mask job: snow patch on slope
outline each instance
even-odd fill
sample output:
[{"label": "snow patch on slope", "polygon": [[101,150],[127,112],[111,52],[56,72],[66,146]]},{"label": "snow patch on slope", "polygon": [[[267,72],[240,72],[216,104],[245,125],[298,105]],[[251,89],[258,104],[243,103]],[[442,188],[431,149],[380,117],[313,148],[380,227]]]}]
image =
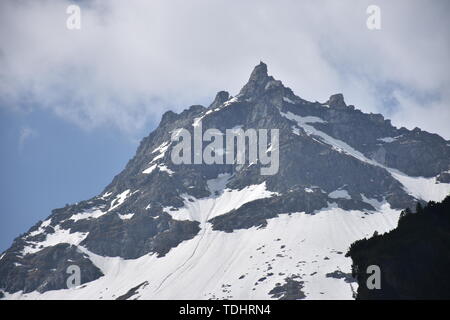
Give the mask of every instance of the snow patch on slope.
[{"label": "snow patch on slope", "polygon": [[335,199],[341,198],[344,199],[351,199],[351,197],[348,193],[347,190],[341,189],[339,189],[334,191],[330,193],[329,193],[328,197]]},{"label": "snow patch on slope", "polygon": [[109,210],[108,211],[114,210],[115,209],[121,205],[129,195],[130,193],[130,189],[129,189],[117,195],[115,199],[111,202],[111,206]]},{"label": "snow patch on slope", "polygon": [[411,177],[397,170],[393,169],[388,169],[388,170],[394,178],[401,182],[405,189],[408,193],[416,198],[421,199],[427,201],[439,201],[443,200],[446,196],[450,194],[450,184],[446,183],[442,183],[437,181],[436,177],[431,178],[419,177]]},{"label": "snow patch on slope", "polygon": [[157,164],[154,164],[148,168],[141,173],[148,174],[149,174],[155,170],[157,166]]},{"label": "snow patch on slope", "polygon": [[[171,143],[171,141],[168,141],[164,142],[152,151],[152,154],[157,153],[158,153],[149,163],[150,167],[143,171],[142,173],[146,174],[150,174],[156,167],[158,165],[154,162],[156,162],[164,157]],[[181,130],[180,128],[179,132],[175,134],[178,135]]]},{"label": "snow patch on slope", "polygon": [[89,233],[77,232],[71,233],[71,229],[62,229],[58,224],[54,229],[54,233],[50,233],[46,235],[46,239],[40,242],[26,241],[27,244],[22,251],[22,254],[25,255],[34,253],[38,252],[47,247],[54,246],[61,243],[67,243],[73,245],[77,245],[83,241]]},{"label": "snow patch on slope", "polygon": [[212,226],[207,222],[204,228],[205,232],[187,241],[183,242],[168,252],[166,256],[158,258],[156,254],[146,255],[134,260],[127,260],[116,257],[102,257],[80,248],[105,275],[94,281],[73,289],[49,291],[42,294],[35,292],[24,294],[20,292],[6,295],[8,299],[114,299],[146,281],[150,284],[132,298],[149,299],[272,299],[269,293],[277,283],[283,283],[285,278],[291,275],[298,275],[298,280],[305,282],[303,290],[308,299],[352,299],[352,290],[356,290],[356,283],[352,283],[353,288],[342,279],[330,278],[325,274],[340,270],[345,273],[351,273],[351,259],[344,256],[350,244],[359,239],[370,236],[376,231],[383,233],[395,227],[398,221],[399,211],[375,212],[369,215],[360,211],[345,211],[338,208],[325,209],[314,215],[302,213],[284,214],[269,220],[265,228],[253,228],[226,233],[212,230]]},{"label": "snow patch on slope", "polygon": [[42,222],[37,230],[31,232],[26,236],[29,237],[33,237],[44,232],[45,230],[45,228],[49,226],[51,222],[51,218]]},{"label": "snow patch on slope", "polygon": [[171,176],[174,174],[174,171],[168,168],[165,164],[161,164],[157,165],[158,164],[154,164],[142,172],[144,174],[148,174],[152,173],[155,169],[157,169],[163,172],[165,172]]},{"label": "snow patch on slope", "polygon": [[402,136],[399,136],[395,137],[390,137],[380,138],[376,140],[381,141],[387,143],[391,143],[395,141],[400,137]]},{"label": "snow patch on slope", "polygon": [[123,220],[127,220],[132,218],[134,215],[134,213],[131,213],[127,214],[118,214],[119,218]]},{"label": "snow patch on slope", "polygon": [[152,155],[154,153],[159,153],[156,157],[155,156],[151,162],[154,162],[163,157],[167,151],[170,145],[170,141],[166,141],[152,151]]},{"label": "snow patch on slope", "polygon": [[314,127],[308,124],[313,123],[326,123],[323,119],[316,117],[311,116],[303,117],[296,115],[291,112],[285,113],[280,114],[290,120],[295,121],[299,127],[305,131],[307,135],[311,136],[315,136],[319,137],[322,141],[330,146],[335,150],[339,152],[347,154],[361,161],[377,166],[382,166],[373,160],[369,159],[360,152],[356,150],[343,141],[336,139],[321,131],[314,128]]},{"label": "snow patch on slope", "polygon": [[238,96],[234,97],[233,97],[226,101],[222,104],[223,107],[227,107],[233,104],[234,103],[238,102],[239,100]]},{"label": "snow patch on slope", "polygon": [[78,220],[94,218],[98,218],[103,215],[107,213],[107,211],[103,211],[99,208],[97,207],[87,210],[84,211],[84,212],[72,215],[70,219],[68,220],[78,221]]},{"label": "snow patch on slope", "polygon": [[[73,215],[69,218],[69,220],[73,220],[75,222],[86,219],[95,219],[100,217],[117,208],[125,202],[126,198],[127,198],[134,193],[130,193],[130,189],[128,189],[121,193],[116,196],[111,202],[110,207],[108,210],[104,211],[101,209],[104,209],[104,206],[94,207]],[[138,190],[134,191],[137,192]]]},{"label": "snow patch on slope", "polygon": [[295,102],[291,100],[291,99],[287,97],[283,97],[283,101],[284,101],[291,104],[295,104]]},{"label": "snow patch on slope", "polygon": [[214,112],[218,111],[217,107],[216,109],[212,110],[210,110],[206,111],[203,115],[199,117],[194,119],[192,126],[194,127],[198,127],[203,119],[208,115]]},{"label": "snow patch on slope", "polygon": [[258,185],[251,185],[239,190],[225,188],[228,177],[222,175],[215,179],[208,180],[208,185],[212,194],[211,196],[199,199],[194,199],[187,195],[182,195],[184,202],[184,206],[174,211],[173,208],[169,207],[163,208],[165,212],[171,215],[174,220],[183,220],[196,221],[203,223],[213,218],[231,211],[240,207],[244,204],[258,199],[270,197],[277,194],[267,190],[265,181]]},{"label": "snow patch on slope", "polygon": [[171,176],[174,174],[174,171],[173,171],[166,166],[167,165],[162,164],[158,166],[158,169],[163,172],[165,172]]}]

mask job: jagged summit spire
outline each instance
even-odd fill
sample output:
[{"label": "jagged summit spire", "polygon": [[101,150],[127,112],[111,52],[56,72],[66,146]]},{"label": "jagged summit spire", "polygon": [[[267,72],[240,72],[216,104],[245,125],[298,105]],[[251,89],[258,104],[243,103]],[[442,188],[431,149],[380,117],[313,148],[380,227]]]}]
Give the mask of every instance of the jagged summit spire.
[{"label": "jagged summit spire", "polygon": [[330,107],[337,108],[346,108],[346,103],[345,103],[343,94],[339,93],[337,94],[331,95],[327,103]]},{"label": "jagged summit spire", "polygon": [[256,81],[264,79],[268,77],[267,65],[264,62],[260,61],[260,63],[256,66],[255,67],[251,74],[249,81],[253,81],[252,80]]},{"label": "jagged summit spire", "polygon": [[240,94],[246,96],[251,96],[259,93],[264,90],[265,87],[269,81],[274,81],[274,78],[268,75],[267,66],[264,62],[260,61],[260,63],[254,68],[246,85],[241,89]]},{"label": "jagged summit spire", "polygon": [[215,108],[219,106],[230,98],[230,94],[226,91],[219,91],[216,95],[215,99],[214,100],[209,107],[210,108]]}]

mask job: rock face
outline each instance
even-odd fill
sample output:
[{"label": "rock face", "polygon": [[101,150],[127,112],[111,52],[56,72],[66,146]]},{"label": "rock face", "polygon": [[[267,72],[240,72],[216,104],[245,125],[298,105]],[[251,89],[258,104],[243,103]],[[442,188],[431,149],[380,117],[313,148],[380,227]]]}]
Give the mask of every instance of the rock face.
[{"label": "rock face", "polygon": [[[89,260],[87,256],[81,252],[74,246],[64,243],[60,243],[53,246],[43,248],[39,253],[29,254],[25,256],[17,262],[18,258],[8,254],[2,260],[0,272],[5,282],[2,286],[11,292],[22,290],[26,293],[34,291],[43,292],[50,290],[61,289],[67,288],[66,284],[66,280],[69,275],[65,272],[70,265],[76,265],[83,269],[83,277],[80,279],[82,284],[97,279],[103,275],[101,271]],[[12,264],[15,268],[10,268]]]},{"label": "rock face", "polygon": [[342,94],[335,94],[331,96],[330,97],[327,103],[329,106],[335,109],[345,109],[347,106],[345,102],[344,103],[344,98]]},{"label": "rock face", "polygon": [[[158,127],[142,140],[135,155],[99,196],[55,210],[50,216],[16,239],[10,248],[0,256],[0,287],[7,295],[17,292],[43,292],[64,288],[67,275],[63,271],[73,261],[83,267],[82,283],[104,278],[108,268],[100,268],[93,261],[100,259],[119,259],[124,263],[155,256],[155,264],[172,259],[175,251],[205,235],[242,232],[264,227],[282,216],[300,213],[319,216],[320,211],[331,209],[341,212],[356,212],[369,215],[386,209],[395,210],[414,205],[419,200],[436,200],[449,190],[450,149],[449,142],[437,135],[416,129],[396,128],[380,114],[368,114],[345,104],[343,94],[332,95],[326,103],[310,102],[302,99],[267,73],[267,66],[261,62],[253,71],[248,82],[234,98],[226,91],[219,92],[209,107],[194,105],[179,114],[169,111],[164,114]],[[171,159],[171,153],[176,143],[170,138],[183,127],[194,136],[194,128],[201,122],[203,130],[214,128],[222,132],[234,128],[279,130],[279,171],[273,175],[260,175],[260,162],[243,165],[229,164],[174,164]],[[161,290],[151,280],[145,286],[139,286],[148,279],[142,279],[116,295],[130,298],[143,290]],[[283,297],[302,296],[288,293],[296,282],[287,282]],[[298,273],[284,274],[282,280]]]}]

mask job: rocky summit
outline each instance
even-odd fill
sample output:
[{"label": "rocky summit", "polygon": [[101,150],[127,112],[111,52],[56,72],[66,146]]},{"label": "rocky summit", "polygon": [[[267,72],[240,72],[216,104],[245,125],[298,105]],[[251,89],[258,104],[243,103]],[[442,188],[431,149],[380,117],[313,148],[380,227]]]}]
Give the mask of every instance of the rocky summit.
[{"label": "rocky summit", "polygon": [[[180,113],[166,112],[157,128],[142,140],[135,155],[99,196],[52,211],[47,219],[39,222],[14,240],[10,248],[0,255],[0,295],[5,299],[299,299],[352,299],[358,285],[351,276],[351,259],[345,255],[351,243],[377,232],[383,233],[396,227],[401,210],[429,200],[441,201],[450,192],[450,142],[437,135],[418,129],[396,128],[380,114],[368,114],[346,103],[343,94],[334,94],[324,103],[306,101],[268,74],[267,66],[262,62],[253,69],[248,82],[235,97],[224,91],[219,92],[209,106],[194,105]],[[274,175],[260,175],[260,163],[173,164],[171,156],[176,143],[173,139],[182,128],[192,133],[201,121],[203,130],[214,129],[224,132],[229,129],[279,129],[278,145],[270,145],[266,152],[279,151],[279,169]],[[79,266],[80,284],[68,288],[68,266]]]}]

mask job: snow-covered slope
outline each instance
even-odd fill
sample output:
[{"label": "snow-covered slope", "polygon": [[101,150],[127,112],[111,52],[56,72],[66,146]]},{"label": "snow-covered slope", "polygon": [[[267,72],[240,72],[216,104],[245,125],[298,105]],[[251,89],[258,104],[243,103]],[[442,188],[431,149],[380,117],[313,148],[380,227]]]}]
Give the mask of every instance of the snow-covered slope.
[{"label": "snow-covered slope", "polygon": [[51,291],[41,294],[35,292],[27,294],[18,293],[7,295],[7,298],[48,299],[114,299],[127,293],[129,289],[144,283],[148,283],[145,287],[138,289],[131,299],[266,299],[275,298],[269,293],[280,284],[284,284],[286,278],[297,277],[302,281],[301,291],[310,299],[351,299],[356,286],[356,282],[346,282],[346,277],[338,278],[331,276],[337,271],[349,276],[351,272],[351,259],[344,256],[350,244],[356,240],[369,236],[376,230],[381,233],[388,231],[396,226],[399,212],[388,207],[380,211],[369,213],[358,211],[345,211],[332,205],[312,215],[303,213],[283,214],[270,220],[265,228],[252,228],[228,233],[212,230],[210,224],[206,223],[200,233],[192,239],[184,242],[169,252],[165,257],[159,258],[153,253],[134,260],[99,256],[80,247],[102,271],[106,276],[77,288]]}]

